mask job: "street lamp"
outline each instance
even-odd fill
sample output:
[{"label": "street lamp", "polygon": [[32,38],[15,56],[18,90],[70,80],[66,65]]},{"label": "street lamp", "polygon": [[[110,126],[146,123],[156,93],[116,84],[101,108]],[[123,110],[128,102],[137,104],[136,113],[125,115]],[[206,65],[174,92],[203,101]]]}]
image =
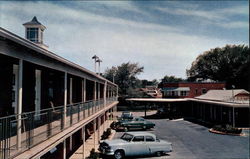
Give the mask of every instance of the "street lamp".
[{"label": "street lamp", "polygon": [[234,90],[235,86],[233,84],[232,87],[232,99],[234,103]]},{"label": "street lamp", "polygon": [[99,60],[99,57],[95,55],[91,58],[94,59],[94,64],[95,72],[96,74],[96,63],[98,58]]},{"label": "street lamp", "polygon": [[100,76],[100,63],[103,61],[99,58],[95,61],[97,62],[99,67],[99,72],[98,70]]}]

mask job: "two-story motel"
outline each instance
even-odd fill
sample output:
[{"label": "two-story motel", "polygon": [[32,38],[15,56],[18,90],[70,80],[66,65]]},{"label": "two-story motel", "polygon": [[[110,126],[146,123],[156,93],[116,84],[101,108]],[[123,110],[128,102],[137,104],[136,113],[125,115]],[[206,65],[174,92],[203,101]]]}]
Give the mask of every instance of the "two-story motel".
[{"label": "two-story motel", "polygon": [[[94,73],[49,51],[43,43],[43,31],[47,28],[34,17],[30,22],[24,24],[26,31],[26,39],[20,37],[0,27],[0,127],[0,159],[15,158],[68,158],[72,152],[81,145],[85,148],[85,140],[89,137],[90,133],[100,136],[100,125],[105,125],[106,120],[111,116],[117,104],[118,89],[117,85]],[[85,152],[82,157],[85,158]]]}]

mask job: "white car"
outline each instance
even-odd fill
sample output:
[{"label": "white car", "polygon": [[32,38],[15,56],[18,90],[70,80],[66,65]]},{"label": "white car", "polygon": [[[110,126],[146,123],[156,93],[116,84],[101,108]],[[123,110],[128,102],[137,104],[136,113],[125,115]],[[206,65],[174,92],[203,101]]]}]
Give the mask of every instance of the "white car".
[{"label": "white car", "polygon": [[121,159],[125,157],[126,156],[142,156],[153,155],[160,156],[166,153],[172,152],[172,144],[169,142],[162,140],[157,139],[155,135],[147,132],[130,132],[128,133],[124,133],[120,139],[108,140],[103,141],[100,145],[99,150],[102,154],[107,155],[114,155],[114,159]]}]

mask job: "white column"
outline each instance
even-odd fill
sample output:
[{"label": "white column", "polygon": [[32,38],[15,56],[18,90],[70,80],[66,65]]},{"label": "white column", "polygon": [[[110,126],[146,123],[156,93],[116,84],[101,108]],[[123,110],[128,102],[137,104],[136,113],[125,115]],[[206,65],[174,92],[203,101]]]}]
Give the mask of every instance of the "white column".
[{"label": "white column", "polygon": [[84,94],[83,101],[86,102],[86,80],[85,77],[83,82],[84,82],[83,86],[84,84]]},{"label": "white column", "polygon": [[72,103],[73,99],[72,101],[73,97],[73,78],[70,78],[70,88],[69,92],[70,90],[69,95],[69,101],[71,105],[73,102]]},{"label": "white column", "polygon": [[21,148],[21,144],[22,138],[21,140],[22,131],[21,133],[22,123],[21,119],[22,107],[22,97],[23,81],[23,60],[21,59],[19,60],[19,64],[18,77],[19,75],[18,82],[18,97],[17,114],[17,149],[20,150]]},{"label": "white column", "polygon": [[115,100],[118,100],[118,89],[119,89],[117,85],[116,87],[116,97],[117,99]]},{"label": "white column", "polygon": [[103,94],[104,102],[104,108],[106,105],[106,95],[107,85],[107,81],[105,81],[104,86],[103,92],[104,90]]},{"label": "white column", "polygon": [[94,136],[93,134],[94,142],[94,148],[96,152],[96,119],[93,120],[93,124]]},{"label": "white column", "polygon": [[[94,101],[98,100],[97,99],[97,95],[96,92],[97,94],[96,89],[96,81],[94,81]],[[96,113],[96,106],[94,106],[94,109]]]},{"label": "white column", "polygon": [[98,99],[97,98],[96,89],[96,81],[94,81],[94,100]]},{"label": "white column", "polygon": [[81,83],[83,84],[81,84],[82,88],[81,92],[82,94],[82,102],[84,102],[84,81],[83,79]]},{"label": "white column", "polygon": [[71,152],[72,148],[72,135],[68,138],[70,139],[69,142],[70,142],[69,145],[69,149]]},{"label": "white column", "polygon": [[67,99],[67,72],[65,72],[64,75],[64,117],[63,115],[64,119],[64,128],[66,125],[66,113]]},{"label": "white column", "polygon": [[106,111],[102,117],[103,122],[102,127],[103,125],[103,133],[105,131],[106,127],[106,120],[105,122]]},{"label": "white column", "polygon": [[101,124],[100,126],[101,121],[100,123],[100,117],[97,118],[97,122],[98,126],[97,124],[98,130],[97,134],[98,132],[98,134],[97,138],[98,136],[97,141],[98,143],[100,139],[100,128]]},{"label": "white column", "polygon": [[83,142],[82,147],[83,154],[82,159],[85,159],[85,125],[82,129],[82,138]]},{"label": "white column", "polygon": [[63,159],[66,159],[66,138],[63,142]]},{"label": "white column", "polygon": [[[100,100],[100,83],[98,83],[98,100]],[[100,105],[98,105],[98,111],[100,109]]]}]

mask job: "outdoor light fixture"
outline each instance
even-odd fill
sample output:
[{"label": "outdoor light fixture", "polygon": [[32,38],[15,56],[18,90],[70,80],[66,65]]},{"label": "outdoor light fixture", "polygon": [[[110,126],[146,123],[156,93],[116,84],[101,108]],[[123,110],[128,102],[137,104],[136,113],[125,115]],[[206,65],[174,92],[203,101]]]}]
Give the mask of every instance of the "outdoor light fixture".
[{"label": "outdoor light fixture", "polygon": [[98,70],[100,76],[100,63],[103,61],[99,58],[95,61],[98,63],[99,71]]},{"label": "outdoor light fixture", "polygon": [[234,90],[235,86],[233,84],[232,87],[232,99],[234,103]]},{"label": "outdoor light fixture", "polygon": [[94,68],[96,74],[96,63],[99,58],[99,57],[95,55],[91,58],[94,59]]}]

